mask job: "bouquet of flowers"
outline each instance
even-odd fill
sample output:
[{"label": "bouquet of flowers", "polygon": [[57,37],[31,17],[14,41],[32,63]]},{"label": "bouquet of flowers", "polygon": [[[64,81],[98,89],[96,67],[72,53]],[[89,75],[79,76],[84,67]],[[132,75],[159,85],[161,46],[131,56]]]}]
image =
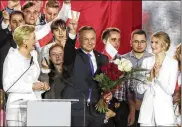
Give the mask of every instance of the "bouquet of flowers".
[{"label": "bouquet of flowers", "polygon": [[[107,112],[108,106],[108,104],[110,100],[108,100],[107,101],[107,96],[112,96],[111,92],[112,93],[114,92],[121,87],[119,86],[121,85],[123,81],[125,81],[129,79],[134,79],[134,77],[131,77],[131,75],[133,72],[140,71],[140,69],[135,69],[132,67],[132,63],[128,60],[123,58],[121,60],[119,59],[114,60],[113,62],[109,63],[106,65],[101,67],[101,69],[103,73],[100,74],[95,76],[94,80],[98,81],[102,91],[101,95],[102,95],[100,100],[99,101],[96,105],[96,110],[101,113],[103,113]],[[104,95],[108,95],[106,96]]]}]

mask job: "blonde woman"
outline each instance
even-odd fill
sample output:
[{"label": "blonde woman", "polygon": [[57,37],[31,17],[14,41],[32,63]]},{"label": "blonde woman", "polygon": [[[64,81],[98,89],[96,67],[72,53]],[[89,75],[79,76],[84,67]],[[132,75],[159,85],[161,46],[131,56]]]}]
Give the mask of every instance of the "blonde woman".
[{"label": "blonde woman", "polygon": [[178,65],[177,61],[172,58],[168,57],[166,54],[170,46],[170,39],[167,33],[163,32],[157,32],[152,35],[151,40],[151,46],[154,56],[144,59],[144,60],[142,64],[142,68],[146,68],[151,70],[150,75],[148,75],[148,80],[147,84],[139,84],[137,88],[138,92],[140,93],[144,93],[144,96],[140,111],[139,119],[138,121],[142,127],[151,126],[174,126],[175,122],[175,117],[173,107],[173,103],[172,94],[174,93],[176,82],[178,71]]},{"label": "blonde woman", "polygon": [[18,49],[10,48],[10,49],[4,63],[3,68],[3,87],[4,91],[8,93],[8,98],[6,108],[6,117],[8,126],[25,126],[23,121],[19,120],[20,114],[19,104],[20,100],[30,100],[41,99],[41,95],[42,91],[48,90],[49,88],[48,84],[41,82],[38,81],[39,73],[40,75],[40,70],[39,65],[37,59],[37,54],[35,50],[34,51],[35,37],[35,33],[34,35],[35,28],[32,26],[27,25],[23,25],[15,29],[13,36],[14,39],[19,48]]}]

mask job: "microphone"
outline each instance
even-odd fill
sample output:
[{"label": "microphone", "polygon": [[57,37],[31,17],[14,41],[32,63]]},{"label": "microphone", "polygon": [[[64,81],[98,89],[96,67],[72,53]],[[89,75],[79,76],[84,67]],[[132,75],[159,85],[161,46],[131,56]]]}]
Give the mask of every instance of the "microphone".
[{"label": "microphone", "polygon": [[31,56],[30,65],[30,67],[33,63],[33,56]]},{"label": "microphone", "polygon": [[82,97],[83,95],[84,108],[84,118],[83,123],[84,121],[83,126],[85,127],[85,117],[86,113],[85,109],[86,103],[85,98],[85,94],[82,92],[75,86],[69,81],[64,78],[61,79],[63,79],[63,83],[64,82],[68,85],[75,89],[76,90],[80,93],[81,93]]},{"label": "microphone", "polygon": [[8,88],[9,89],[4,92],[8,92],[9,90],[10,89],[15,85],[18,80],[19,82],[19,80],[29,69],[33,63],[33,56],[31,56],[30,65],[29,66],[23,74]]}]

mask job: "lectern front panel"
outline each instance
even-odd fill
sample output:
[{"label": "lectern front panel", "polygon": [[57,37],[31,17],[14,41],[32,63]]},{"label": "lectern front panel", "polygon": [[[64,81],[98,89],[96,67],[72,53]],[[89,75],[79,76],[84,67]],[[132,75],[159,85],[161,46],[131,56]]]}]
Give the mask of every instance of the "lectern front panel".
[{"label": "lectern front panel", "polygon": [[27,126],[70,126],[71,124],[71,102],[56,102],[38,101],[29,101],[27,107]]}]

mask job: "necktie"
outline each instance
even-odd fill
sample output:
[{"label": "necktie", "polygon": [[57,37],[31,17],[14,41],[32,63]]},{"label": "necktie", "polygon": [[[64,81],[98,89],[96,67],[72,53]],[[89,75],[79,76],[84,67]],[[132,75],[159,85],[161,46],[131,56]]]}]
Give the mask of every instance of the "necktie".
[{"label": "necktie", "polygon": [[[88,53],[87,56],[88,54],[90,66],[92,74],[93,77],[94,75],[94,68],[91,58],[91,54]],[[89,88],[89,95],[87,101],[87,105],[88,107],[91,99],[92,89],[93,88]]]},{"label": "necktie", "polygon": [[88,54],[90,66],[92,74],[93,77],[94,73],[94,68],[91,58],[91,54],[88,53],[87,56]]}]

